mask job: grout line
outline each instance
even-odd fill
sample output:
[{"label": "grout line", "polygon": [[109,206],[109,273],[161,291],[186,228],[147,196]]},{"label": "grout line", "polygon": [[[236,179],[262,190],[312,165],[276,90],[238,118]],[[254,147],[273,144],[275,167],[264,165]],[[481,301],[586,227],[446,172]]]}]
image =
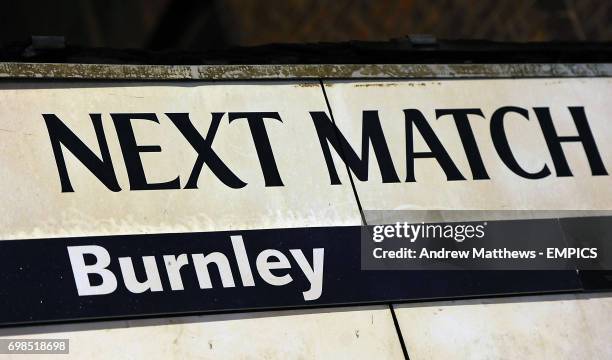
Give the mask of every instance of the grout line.
[{"label": "grout line", "polygon": [[[392,304],[388,302],[389,310],[390,310],[394,325],[405,360],[410,360],[401,330]],[[349,178],[351,186],[359,211],[362,221],[362,226],[367,224],[362,206],[355,185],[352,174],[346,162],[345,165]],[[337,127],[333,113],[327,94],[325,90],[325,86],[322,79],[319,80],[329,114],[333,124],[337,129]],[[343,158],[345,158],[343,148],[340,146],[340,150],[342,153]]]},{"label": "grout line", "polygon": [[401,330],[398,319],[397,318],[393,304],[389,303],[388,305],[391,312],[392,317],[393,321],[400,343],[405,360],[410,360],[405,342]]},{"label": "grout line", "polygon": [[[355,186],[351,171],[346,163],[345,164],[346,170],[348,174],[353,193],[355,197],[362,222],[362,225],[367,225],[365,218],[364,212]],[[321,87],[325,100],[329,114],[333,124],[337,129],[337,127],[331,106],[328,97],[326,93],[324,84],[321,78],[319,80]],[[342,153],[342,157],[346,159],[342,146],[340,146],[340,150]]]}]

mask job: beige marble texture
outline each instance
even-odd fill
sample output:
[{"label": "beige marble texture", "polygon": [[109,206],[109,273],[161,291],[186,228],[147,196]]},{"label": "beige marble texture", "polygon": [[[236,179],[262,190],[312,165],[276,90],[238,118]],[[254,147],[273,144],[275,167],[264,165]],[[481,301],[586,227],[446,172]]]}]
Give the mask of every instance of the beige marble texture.
[{"label": "beige marble texture", "polygon": [[573,294],[491,299],[446,301],[416,304],[394,305],[400,326],[411,360],[430,359],[606,359],[612,358],[612,293],[604,294],[578,295]]},{"label": "beige marble texture", "polygon": [[66,338],[70,340],[70,355],[0,355],[4,359],[39,359],[185,359],[331,359],[403,359],[403,354],[388,306],[374,306],[310,310],[199,316],[159,319],[61,325],[53,325],[24,328],[0,329],[0,338]]}]

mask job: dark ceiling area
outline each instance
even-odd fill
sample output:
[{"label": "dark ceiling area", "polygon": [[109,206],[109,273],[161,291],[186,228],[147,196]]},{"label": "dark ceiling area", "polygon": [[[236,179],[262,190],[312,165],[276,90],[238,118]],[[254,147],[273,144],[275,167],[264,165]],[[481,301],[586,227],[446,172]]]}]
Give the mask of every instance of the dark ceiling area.
[{"label": "dark ceiling area", "polygon": [[34,35],[63,35],[68,45],[89,48],[200,51],[238,46],[254,46],[272,43],[304,43],[360,41],[384,41],[413,34],[429,34],[438,39],[483,39],[495,41],[530,42],[555,41],[612,41],[612,1],[592,0],[580,1],[564,0],[507,0],[487,1],[465,0],[398,0],[376,1],[352,0],[319,1],[311,0],[200,0],[106,0],[102,1],[90,0],[43,1],[19,0],[4,3],[0,16],[0,41],[5,48],[17,42],[26,42]]}]

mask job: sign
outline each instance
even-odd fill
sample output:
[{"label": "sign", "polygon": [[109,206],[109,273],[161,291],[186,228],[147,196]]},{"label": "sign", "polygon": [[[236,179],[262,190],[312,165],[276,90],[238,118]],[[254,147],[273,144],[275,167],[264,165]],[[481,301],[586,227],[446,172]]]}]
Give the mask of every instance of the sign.
[{"label": "sign", "polygon": [[431,298],[534,292],[581,290],[576,271],[509,272],[505,271],[361,271],[360,245],[362,210],[432,209],[521,210],[611,210],[610,174],[612,167],[611,81],[608,77],[404,81],[364,81],[152,82],[148,83],[56,82],[2,83],[0,91],[0,198],[0,268],[2,272],[0,321],[3,325],[57,321],[361,303],[373,303]]}]

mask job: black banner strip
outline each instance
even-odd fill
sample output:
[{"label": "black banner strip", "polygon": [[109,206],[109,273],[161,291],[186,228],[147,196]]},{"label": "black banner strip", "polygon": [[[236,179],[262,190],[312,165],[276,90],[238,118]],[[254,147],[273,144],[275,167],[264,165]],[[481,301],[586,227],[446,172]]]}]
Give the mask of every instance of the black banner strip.
[{"label": "black banner strip", "polygon": [[[0,290],[0,326],[8,325],[214,312],[361,304],[442,298],[582,290],[576,271],[361,271],[360,266],[360,226],[350,227],[306,228],[170,234],[111,236],[0,241],[0,268],[2,275]],[[180,277],[174,271],[181,260],[188,260],[180,269]],[[142,282],[156,278],[159,273],[159,281]],[[149,275],[145,270],[145,263],[149,263]],[[131,267],[135,279],[129,280]],[[75,279],[81,279],[80,290]]]}]

